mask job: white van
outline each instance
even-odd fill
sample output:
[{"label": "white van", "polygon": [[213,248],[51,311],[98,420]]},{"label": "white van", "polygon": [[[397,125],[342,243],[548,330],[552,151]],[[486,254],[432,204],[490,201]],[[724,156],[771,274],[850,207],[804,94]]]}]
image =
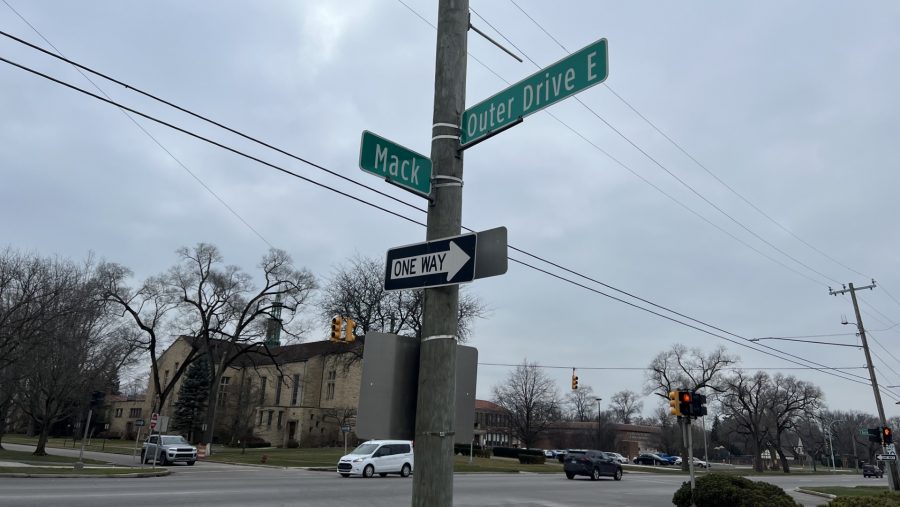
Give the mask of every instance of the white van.
[{"label": "white van", "polygon": [[414,464],[412,442],[404,440],[370,440],[360,445],[349,454],[340,458],[337,467],[337,471],[342,477],[359,476],[370,478],[376,473],[383,477],[390,473],[396,473],[403,477],[407,477],[412,473]]}]

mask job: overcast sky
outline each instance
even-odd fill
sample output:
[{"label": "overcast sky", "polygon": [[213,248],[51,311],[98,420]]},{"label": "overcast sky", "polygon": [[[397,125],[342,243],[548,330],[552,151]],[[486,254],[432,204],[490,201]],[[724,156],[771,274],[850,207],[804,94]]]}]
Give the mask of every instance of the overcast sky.
[{"label": "overcast sky", "polygon": [[[620,2],[472,1],[473,24],[500,40],[497,30],[542,68],[567,54],[538,24],[570,52],[607,37],[611,70],[607,81],[551,108],[466,152],[463,223],[476,230],[507,226],[510,244],[577,272],[746,338],[844,334],[815,339],[857,344],[853,326],[841,326],[842,315],[855,322],[849,297],[828,295],[828,285],[879,283],[877,289],[860,293],[864,322],[880,345],[871,343],[880,384],[900,386],[900,325],[900,308],[898,161],[900,153],[900,5],[892,1]],[[254,2],[6,1],[66,56],[422,208],[425,201],[358,170],[359,132],[367,129],[422,153],[430,153],[434,67],[436,1],[376,0]],[[132,268],[138,281],[173,265],[175,249],[202,241],[218,245],[228,262],[252,270],[271,243],[325,280],[336,266],[357,254],[381,259],[388,248],[424,240],[424,228],[147,121],[139,121],[164,149],[113,107],[3,63],[0,77],[0,241],[19,249],[82,259],[90,252]],[[620,389],[644,390],[644,372],[588,368],[638,368],[675,343],[708,350],[724,344],[747,368],[796,366],[645,312],[512,262],[507,274],[466,286],[492,309],[489,317],[475,323],[472,341],[482,363],[540,362],[566,393],[572,368],[605,400]],[[389,209],[423,221],[421,213],[95,78],[112,98]],[[466,104],[473,105],[508,85],[537,71],[532,62],[518,63],[470,31]],[[770,346],[865,378],[865,358],[859,349],[767,340]],[[871,388],[809,369],[788,372],[821,385],[831,407],[875,411]],[[81,87],[92,88],[74,69],[0,36],[0,55]],[[0,30],[47,47],[47,43],[9,8],[0,3]],[[481,365],[477,393],[483,399],[512,368]],[[513,252],[512,256],[609,294],[612,290]],[[884,397],[888,416],[900,414],[894,398]],[[326,338],[325,323],[321,322],[309,340]],[[630,107],[679,144],[668,141]],[[648,396],[645,413],[658,402]]]}]

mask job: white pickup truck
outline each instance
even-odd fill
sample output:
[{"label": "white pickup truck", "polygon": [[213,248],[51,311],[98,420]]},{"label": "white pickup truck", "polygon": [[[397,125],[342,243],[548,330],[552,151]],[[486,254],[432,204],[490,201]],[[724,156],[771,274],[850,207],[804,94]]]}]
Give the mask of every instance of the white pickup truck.
[{"label": "white pickup truck", "polygon": [[147,463],[152,462],[155,453],[157,463],[164,466],[173,463],[180,462],[184,462],[190,465],[194,465],[197,458],[197,449],[193,446],[183,437],[179,435],[161,435],[155,434],[149,436],[147,440],[143,443],[141,454],[142,462]]}]

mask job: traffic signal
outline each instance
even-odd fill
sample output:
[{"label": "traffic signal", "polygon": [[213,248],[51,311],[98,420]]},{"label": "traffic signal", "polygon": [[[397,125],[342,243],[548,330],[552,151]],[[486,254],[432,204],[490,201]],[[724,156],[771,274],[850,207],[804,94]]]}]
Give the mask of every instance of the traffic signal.
[{"label": "traffic signal", "polygon": [[881,429],[882,441],[883,445],[887,445],[892,444],[892,431],[890,427],[883,427]]},{"label": "traffic signal", "polygon": [[330,341],[341,341],[342,339],[341,335],[342,323],[343,322],[342,317],[338,316],[334,316],[331,322],[331,330]]},{"label": "traffic signal", "polygon": [[881,435],[883,428],[867,428],[868,436],[868,441],[880,443],[882,442],[882,437]]},{"label": "traffic signal", "polygon": [[668,394],[670,400],[669,404],[671,408],[671,415],[678,416],[682,416],[679,399],[680,399],[680,391],[670,391]]},{"label": "traffic signal", "polygon": [[573,373],[571,381],[571,389],[573,390],[577,390],[578,388],[578,376]]},{"label": "traffic signal", "polygon": [[679,409],[682,416],[689,417],[696,416],[693,411],[693,406],[692,402],[693,398],[693,394],[688,391],[679,391]]},{"label": "traffic signal", "polygon": [[693,393],[691,412],[694,417],[701,417],[707,415],[706,396],[701,394]]},{"label": "traffic signal", "polygon": [[347,318],[346,321],[345,335],[345,339],[347,342],[351,342],[355,341],[355,336],[354,331],[356,326],[356,322],[351,318]]}]

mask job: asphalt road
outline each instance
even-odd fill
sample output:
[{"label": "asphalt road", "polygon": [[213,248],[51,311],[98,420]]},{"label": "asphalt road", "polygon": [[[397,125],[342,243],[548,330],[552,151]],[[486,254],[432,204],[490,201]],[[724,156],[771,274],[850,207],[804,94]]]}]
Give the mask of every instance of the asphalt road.
[{"label": "asphalt road", "polygon": [[[350,505],[391,507],[410,504],[412,480],[395,477],[363,479],[341,477],[333,473],[228,465],[200,462],[195,467],[171,466],[172,474],[167,477],[136,479],[104,478],[78,479],[0,478],[0,503],[5,506],[72,506],[123,505],[131,507],[168,505],[213,506],[300,506],[333,507]],[[593,482],[586,479],[567,480],[562,474],[456,474],[454,481],[454,506],[519,506],[556,507],[581,505],[630,506],[671,506],[671,496],[685,478],[673,475],[629,473],[619,482],[608,479]],[[885,479],[863,479],[858,476],[799,476],[771,476],[763,478],[788,490],[799,486],[826,485],[887,484]],[[794,497],[810,507],[824,503],[826,499],[795,493]]]}]

